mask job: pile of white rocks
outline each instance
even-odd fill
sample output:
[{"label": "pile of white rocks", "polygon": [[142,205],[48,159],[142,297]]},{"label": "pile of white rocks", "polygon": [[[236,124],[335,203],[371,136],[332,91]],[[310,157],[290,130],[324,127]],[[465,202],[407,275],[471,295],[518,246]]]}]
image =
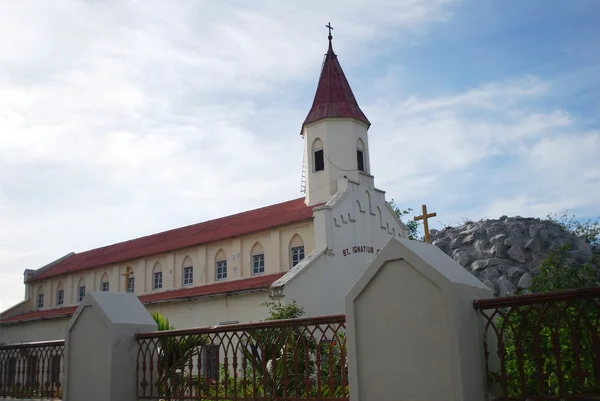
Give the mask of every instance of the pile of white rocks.
[{"label": "pile of white rocks", "polygon": [[458,227],[437,231],[431,229],[431,242],[442,250],[493,290],[495,296],[505,296],[513,294],[517,289],[529,289],[532,284],[532,278],[540,272],[540,265],[549,251],[568,244],[572,245],[567,258],[577,262],[589,262],[593,256],[592,248],[582,239],[565,230],[558,224],[549,220],[542,220],[534,218],[511,217],[503,216],[496,220],[485,220],[477,222],[468,222]]}]

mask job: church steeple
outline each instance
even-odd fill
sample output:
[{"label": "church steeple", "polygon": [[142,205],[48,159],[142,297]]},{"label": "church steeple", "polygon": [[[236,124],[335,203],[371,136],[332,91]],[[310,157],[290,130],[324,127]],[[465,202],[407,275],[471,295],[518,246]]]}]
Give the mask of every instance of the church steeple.
[{"label": "church steeple", "polygon": [[303,126],[325,118],[354,118],[359,120],[370,126],[369,121],[358,105],[353,93],[335,53],[332,44],[331,25],[326,26],[330,29],[328,38],[329,42],[328,50],[325,56],[317,88],[312,106],[304,121]]},{"label": "church steeple", "polygon": [[357,183],[371,180],[368,138],[369,121],[358,105],[332,46],[331,25],[326,25],[329,29],[329,46],[323,64],[312,106],[303,124],[301,134],[304,140],[303,182],[306,193],[305,204],[312,205],[327,201],[339,191],[347,187],[347,180]]}]

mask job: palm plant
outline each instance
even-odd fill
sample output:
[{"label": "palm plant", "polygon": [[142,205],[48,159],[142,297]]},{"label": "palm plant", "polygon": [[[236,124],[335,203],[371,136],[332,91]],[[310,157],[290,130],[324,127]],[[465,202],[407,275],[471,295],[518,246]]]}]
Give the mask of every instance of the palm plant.
[{"label": "palm plant", "polygon": [[[157,381],[159,384],[158,392],[168,400],[171,397],[184,394],[197,385],[197,375],[192,374],[194,363],[194,359],[198,357],[202,346],[208,343],[206,336],[196,335],[187,335],[183,336],[176,336],[162,337],[158,338],[157,350],[158,358],[157,365],[158,377]],[[165,316],[157,312],[151,314],[158,326],[158,331],[165,331],[174,330],[174,327]]]}]

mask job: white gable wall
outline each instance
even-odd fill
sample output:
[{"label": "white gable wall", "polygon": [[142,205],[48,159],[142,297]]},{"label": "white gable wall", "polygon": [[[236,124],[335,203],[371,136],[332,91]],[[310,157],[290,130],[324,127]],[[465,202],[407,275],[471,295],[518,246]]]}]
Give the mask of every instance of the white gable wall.
[{"label": "white gable wall", "polygon": [[343,178],[338,180],[339,192],[325,205],[315,209],[315,251],[271,287],[274,293],[285,298],[286,303],[294,300],[305,309],[306,316],[312,316],[344,313],[344,297],[353,284],[364,271],[369,263],[393,236],[407,238],[407,231],[386,204],[384,192],[374,188],[372,175],[360,174],[360,184]]}]

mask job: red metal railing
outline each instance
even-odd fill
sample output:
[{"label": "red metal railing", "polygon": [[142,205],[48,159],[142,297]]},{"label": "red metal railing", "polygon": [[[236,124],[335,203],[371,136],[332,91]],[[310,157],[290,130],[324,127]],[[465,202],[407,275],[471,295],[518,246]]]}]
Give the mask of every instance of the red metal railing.
[{"label": "red metal railing", "polygon": [[535,400],[600,399],[600,287],[516,296],[475,301],[474,305],[485,319],[484,335],[483,339],[488,385],[494,400]]},{"label": "red metal railing", "polygon": [[0,398],[55,399],[62,399],[62,390],[64,363],[64,340],[42,342],[0,345]]},{"label": "red metal railing", "polygon": [[138,399],[201,400],[303,400],[349,400],[346,357],[345,322],[344,314],[314,318],[289,319],[201,328],[139,333],[135,336],[139,344],[137,363]]}]

